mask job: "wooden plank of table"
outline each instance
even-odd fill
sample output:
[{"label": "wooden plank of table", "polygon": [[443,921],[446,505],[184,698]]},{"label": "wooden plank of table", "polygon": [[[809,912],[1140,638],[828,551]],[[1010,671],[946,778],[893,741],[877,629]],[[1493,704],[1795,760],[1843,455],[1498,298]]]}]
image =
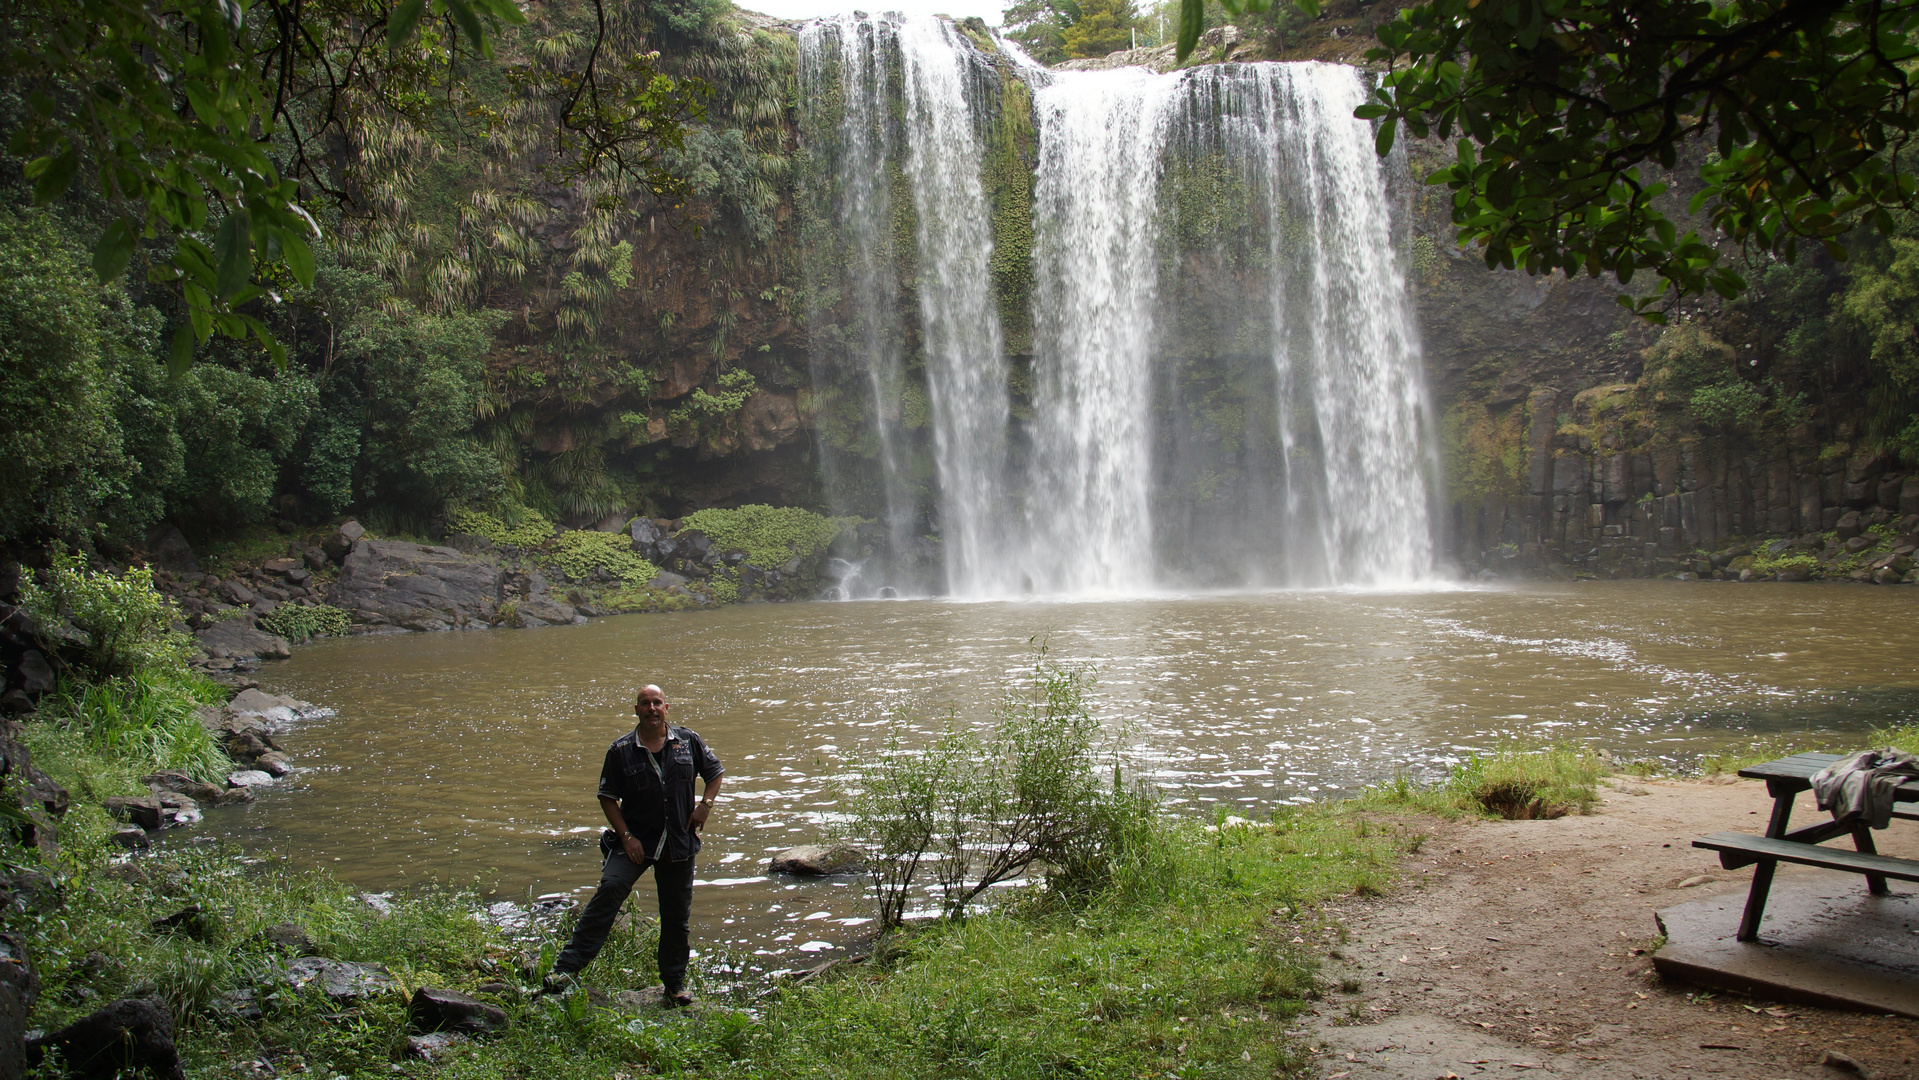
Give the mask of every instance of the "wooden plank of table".
[{"label": "wooden plank of table", "polygon": [[1919,861],[1806,844],[1783,839],[1776,839],[1737,833],[1716,833],[1694,840],[1695,847],[1772,860],[1790,862],[1850,872],[1919,882]]}]

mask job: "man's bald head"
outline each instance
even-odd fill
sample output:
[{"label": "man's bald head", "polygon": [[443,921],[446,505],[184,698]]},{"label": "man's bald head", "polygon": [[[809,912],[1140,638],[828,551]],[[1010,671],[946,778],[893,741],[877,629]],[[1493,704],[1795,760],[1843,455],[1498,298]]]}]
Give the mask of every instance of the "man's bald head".
[{"label": "man's bald head", "polygon": [[655,684],[648,684],[641,687],[637,694],[634,709],[634,713],[642,729],[651,726],[663,730],[669,706],[662,689]]}]

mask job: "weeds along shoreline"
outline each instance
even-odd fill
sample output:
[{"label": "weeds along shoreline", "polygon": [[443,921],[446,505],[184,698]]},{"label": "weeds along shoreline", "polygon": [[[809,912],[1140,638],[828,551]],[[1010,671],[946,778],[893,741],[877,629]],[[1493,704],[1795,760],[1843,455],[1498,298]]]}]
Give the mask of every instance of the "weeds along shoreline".
[{"label": "weeds along shoreline", "polygon": [[[1339,955],[1346,931],[1323,907],[1340,896],[1383,894],[1439,818],[1472,815],[1537,818],[1591,810],[1607,765],[1589,749],[1506,749],[1469,760],[1438,786],[1389,783],[1341,801],[1278,808],[1263,820],[1177,818],[1153,806],[1149,795],[1101,781],[1087,746],[1082,676],[1039,656],[1031,684],[1009,688],[993,737],[952,733],[933,753],[901,757],[853,810],[885,867],[951,840],[941,829],[878,835],[928,809],[971,814],[971,849],[990,841],[1035,798],[1078,800],[1080,826],[1055,829],[1051,847],[1013,850],[1049,887],[1013,890],[984,911],[968,902],[980,880],[928,878],[898,886],[940,890],[951,916],[902,926],[876,941],[865,959],[765,984],[742,983],[732,957],[705,950],[691,978],[699,1006],[666,1012],[632,992],[656,984],[653,924],[638,904],[570,996],[533,996],[571,917],[565,911],[489,920],[476,890],[434,886],[374,902],[331,874],[209,843],[173,843],[133,855],[116,843],[107,799],[148,792],[141,778],[161,768],[191,773],[226,767],[193,710],[224,701],[227,690],[188,671],[161,608],[110,598],[67,597],[68,627],[87,643],[68,680],[23,721],[8,721],[7,758],[0,799],[0,995],[12,994],[25,1028],[51,1035],[119,1000],[147,1000],[163,1013],[187,1076],[224,1078],[306,1073],[323,1077],[891,1077],[932,1075],[1261,1077],[1311,1075],[1312,1046],[1290,1021],[1316,999],[1341,991],[1319,975],[1320,961]],[[457,991],[498,1012],[498,1031],[425,1042],[420,990]],[[983,788],[942,784],[940,765],[971,776],[985,760],[1000,762]],[[67,1066],[53,1050],[27,1075],[59,1077]],[[1919,749],[1919,728],[1878,733],[1885,742]],[[1068,760],[1067,769],[1035,774],[1029,760]],[[1815,746],[1765,744],[1754,758]],[[885,872],[875,875],[876,906],[888,897]]]}]

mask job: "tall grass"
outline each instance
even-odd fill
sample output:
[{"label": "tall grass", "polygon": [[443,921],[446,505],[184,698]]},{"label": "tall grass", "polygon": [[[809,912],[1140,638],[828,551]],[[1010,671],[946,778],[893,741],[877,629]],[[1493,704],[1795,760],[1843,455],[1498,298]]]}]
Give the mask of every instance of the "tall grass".
[{"label": "tall grass", "polygon": [[1589,813],[1598,800],[1598,782],[1607,770],[1599,757],[1587,748],[1560,744],[1531,751],[1508,745],[1487,754],[1475,754],[1451,769],[1446,779],[1426,788],[1402,779],[1366,790],[1355,804],[1364,807],[1396,807],[1444,814],[1464,812],[1513,819],[1550,819],[1573,813]]},{"label": "tall grass", "polygon": [[175,770],[208,782],[218,782],[235,767],[194,713],[200,706],[224,702],[226,696],[218,686],[198,676],[149,670],[130,676],[103,679],[92,683],[66,684],[44,699],[24,733],[38,764],[84,798],[100,799],[112,794],[145,793],[137,777],[159,770]]}]

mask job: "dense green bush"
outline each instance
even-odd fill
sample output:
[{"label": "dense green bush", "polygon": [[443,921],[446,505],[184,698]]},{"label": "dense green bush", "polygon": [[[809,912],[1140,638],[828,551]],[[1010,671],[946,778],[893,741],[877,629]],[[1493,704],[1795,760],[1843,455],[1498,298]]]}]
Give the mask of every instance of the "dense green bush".
[{"label": "dense green bush", "polygon": [[179,433],[186,451],[186,465],[169,491],[169,504],[178,516],[216,528],[259,521],[267,516],[278,488],[281,467],[298,445],[317,400],[317,386],[298,368],[257,374],[201,362],[170,386]]},{"label": "dense green bush", "polygon": [[22,606],[47,633],[65,622],[86,636],[85,663],[96,675],[119,676],[155,671],[180,671],[192,647],[189,638],[171,628],[180,615],[171,601],[153,589],[150,569],[133,568],[120,575],[91,570],[82,556],[52,553],[44,586],[30,576],[22,580]]},{"label": "dense green bush", "polygon": [[710,508],[687,515],[680,522],[681,529],[696,529],[705,533],[721,549],[737,548],[746,551],[748,563],[765,568],[777,567],[795,556],[810,557],[821,552],[846,528],[858,524],[855,518],[828,518],[802,508],[749,505],[733,509]]},{"label": "dense green bush", "polygon": [[[194,713],[200,706],[225,702],[225,695],[217,686],[182,673],[151,670],[134,675],[72,686],[42,701],[35,724],[57,739],[62,733],[76,740],[85,751],[136,777],[158,770],[175,770],[206,782],[221,782],[235,766]],[[96,787],[82,778],[83,787]]]},{"label": "dense green bush", "polygon": [[76,537],[112,531],[134,532],[163,513],[161,493],[174,481],[183,459],[166,400],[164,381],[151,358],[158,336],[158,315],[134,306],[119,287],[100,288],[85,268],[85,255],[50,212],[0,213],[0,542],[44,536]]},{"label": "dense green bush", "polygon": [[1765,394],[1758,388],[1743,380],[1733,379],[1726,382],[1697,388],[1691,395],[1690,407],[1695,419],[1708,427],[1731,431],[1752,431],[1758,428],[1766,406]]},{"label": "dense green bush", "polygon": [[632,551],[630,538],[624,533],[610,533],[587,530],[577,530],[560,535],[554,542],[544,561],[575,579],[587,578],[597,568],[625,582],[644,583],[659,575],[659,568]]},{"label": "dense green bush", "polygon": [[516,507],[511,515],[511,523],[493,514],[471,510],[457,510],[449,514],[447,519],[449,531],[480,536],[496,544],[531,549],[540,547],[552,538],[555,530],[551,522],[536,511]]},{"label": "dense green bush", "polygon": [[329,605],[282,604],[258,619],[258,626],[262,629],[295,642],[303,642],[315,636],[344,634],[351,624],[350,614],[345,610]]}]

